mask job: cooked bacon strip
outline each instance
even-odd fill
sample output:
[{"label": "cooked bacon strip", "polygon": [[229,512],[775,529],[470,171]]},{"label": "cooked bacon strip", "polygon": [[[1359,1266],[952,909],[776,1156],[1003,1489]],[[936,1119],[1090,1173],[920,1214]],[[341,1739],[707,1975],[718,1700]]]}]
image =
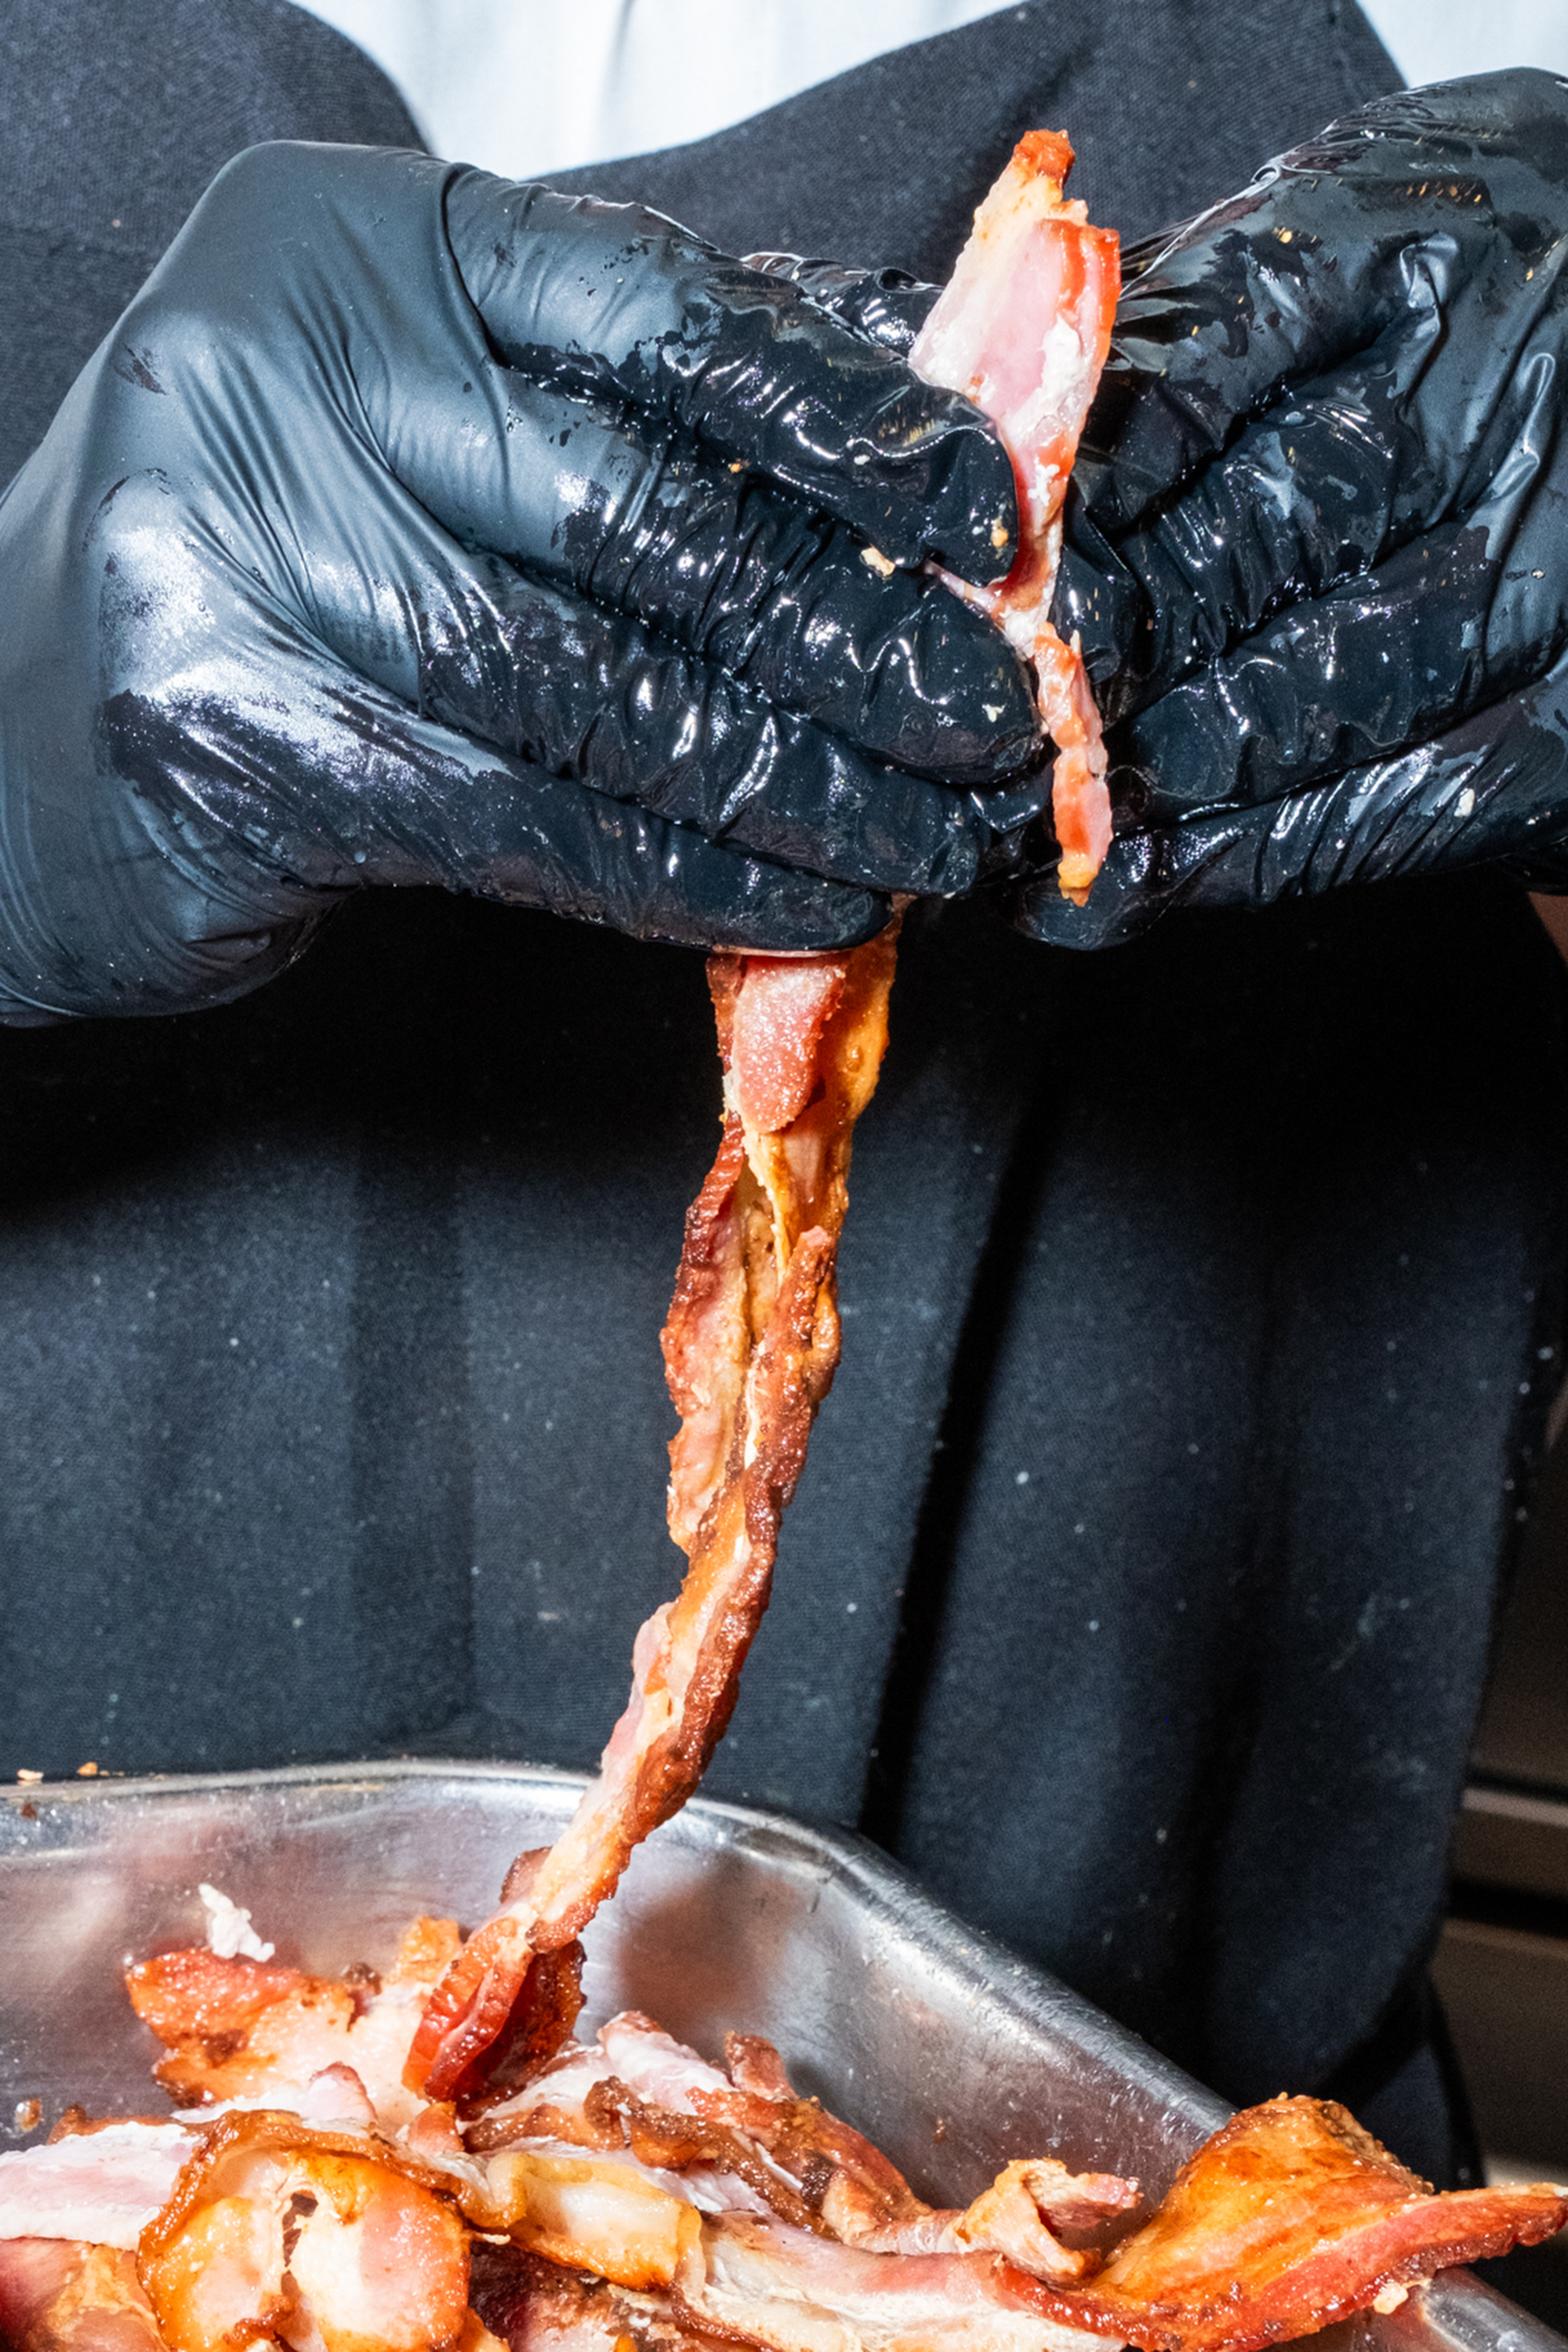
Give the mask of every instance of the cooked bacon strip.
[{"label": "cooked bacon strip", "polygon": [[1063,201],[1062,187],[1074,158],[1066,136],[1037,131],[1026,136],[974,215],[973,229],[951,278],[910,351],[910,365],[930,382],[963,392],[992,417],[1015,464],[1023,539],[1012,569],[1000,585],[978,589],[953,579],[949,583],[994,616],[1018,651],[1036,665],[1042,715],[1058,750],[1053,779],[1053,820],[1061,854],[1058,880],[1064,895],[1081,906],[1110,844],[1110,814],[1100,723],[1077,645],[1063,645],[1048,617],[1061,542],[1061,510],[1079,437],[1109,349],[1121,279],[1116,233],[1089,226],[1082,203]]},{"label": "cooked bacon strip", "polygon": [[1284,2096],[1235,2116],[1183,2168],[1156,2214],[1115,2252],[1091,2285],[1059,2299],[1092,2325],[1114,2328],[1151,2352],[1245,2352],[1326,2326],[1437,2271],[1545,2239],[1568,2222],[1568,2192],[1549,2184],[1436,2194],[1392,2158],[1338,2105]]},{"label": "cooked bacon strip", "polygon": [[907,2255],[869,2252],[808,2235],[781,2222],[726,2215],[703,2222],[700,2245],[689,2258],[676,2288],[675,2309],[699,2326],[776,2352],[1090,2352],[1096,2336],[1083,2332],[1070,2314],[1054,2315],[1039,2302],[1047,2292],[998,2255],[975,2253]]},{"label": "cooked bacon strip", "polygon": [[[740,1670],[768,1600],[781,1515],[800,1474],[812,1420],[836,1370],[840,1343],[834,1276],[854,1126],[875,1087],[887,1037],[887,1002],[895,961],[896,926],[847,955],[795,960],[716,956],[709,963],[725,1080],[725,1124],[718,1160],[693,1211],[665,1337],[668,1380],[683,1427],[671,1447],[670,1529],[691,1559],[680,1592],[644,1624],[635,1644],[633,1695],[573,1820],[554,1846],[466,1948],[433,1994],[414,2040],[404,2080],[425,2097],[470,2099],[491,2089],[497,2058],[538,1957],[569,1945],[616,1886],[634,1846],[690,1795],[732,1711]],[[542,2040],[530,2052],[535,2064],[552,2053]]]},{"label": "cooked bacon strip", "polygon": [[1079,2282],[1100,2267],[1099,2252],[1063,2244],[1052,2226],[1088,2230],[1128,2212],[1138,2203],[1138,2182],[1107,2175],[1075,2176],[1053,2158],[1016,2160],[967,2209],[934,2210],[919,2199],[889,2160],[853,2127],[794,2091],[774,2045],[759,2036],[727,2036],[728,2080],[637,2012],[625,2012],[600,2030],[607,2058],[637,2091],[724,2126],[733,2147],[748,2146],[796,2185],[804,2214],[775,2195],[768,2200],[776,2215],[870,2252],[926,2255],[973,2252],[1002,2252],[1038,2278],[1056,2283]]},{"label": "cooked bacon strip", "polygon": [[477,2244],[473,2251],[470,2293],[477,2314],[510,2352],[625,2352],[628,2344],[639,2352],[712,2352],[712,2342],[676,2319],[666,2298],[617,2289],[606,2283],[586,2280],[517,2247]]},{"label": "cooked bacon strip", "polygon": [[456,1923],[420,1917],[405,1930],[395,1967],[384,1980],[363,1971],[357,1982],[319,1978],[280,1964],[219,1957],[203,1946],[164,1953],[127,1969],[125,1982],[134,2009],[172,2053],[154,2067],[155,2078],[189,2105],[261,2100],[323,2120],[371,2120],[364,2100],[385,2129],[411,2125],[421,2105],[403,2086],[402,2072],[424,2002],[459,1945]]},{"label": "cooked bacon strip", "polygon": [[0,2153],[0,2241],[27,2238],[80,2240],[120,2249],[134,2249],[142,2230],[164,2203],[195,2145],[192,2135],[178,2125],[122,2121],[96,2131],[74,2132],[46,2144]]},{"label": "cooked bacon strip", "polygon": [[11,2352],[166,2352],[153,2311],[138,2278],[132,2253],[106,2244],[79,2243],[59,2239],[18,2237],[0,2242],[0,2342]]},{"label": "cooked bacon strip", "polygon": [[136,2263],[169,2352],[216,2352],[269,2336],[324,2352],[457,2352],[468,2321],[468,2238],[438,2179],[367,2137],[310,2130],[287,2114],[260,2112],[226,2116],[206,2131],[162,2211],[142,2234]]}]

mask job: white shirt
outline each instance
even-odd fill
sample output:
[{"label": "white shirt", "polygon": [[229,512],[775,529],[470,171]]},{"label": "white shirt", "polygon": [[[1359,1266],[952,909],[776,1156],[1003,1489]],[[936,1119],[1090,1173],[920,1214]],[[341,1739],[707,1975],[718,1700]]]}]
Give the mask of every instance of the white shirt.
[{"label": "white shirt", "polygon": [[433,152],[512,177],[530,177],[700,139],[886,51],[997,12],[997,0],[308,0],[308,5],[370,54],[398,87]]},{"label": "white shirt", "polygon": [[[886,51],[1000,12],[996,0],[306,0],[306,5],[363,48],[397,85],[434,152],[514,177],[531,177],[701,138]],[[1568,74],[1568,0],[1363,0],[1368,15],[1407,79],[1419,84],[1510,65],[1536,64]]]}]

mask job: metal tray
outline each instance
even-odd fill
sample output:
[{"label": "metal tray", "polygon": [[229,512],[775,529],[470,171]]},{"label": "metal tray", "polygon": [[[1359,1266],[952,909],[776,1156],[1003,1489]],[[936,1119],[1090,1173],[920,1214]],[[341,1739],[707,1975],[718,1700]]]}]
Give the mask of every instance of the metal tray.
[{"label": "metal tray", "polygon": [[[928,2195],[964,2203],[1014,2155],[1053,2152],[1073,2166],[1136,2174],[1152,2195],[1227,2111],[1220,2102],[1072,1992],[939,1909],[897,1868],[859,1840],[726,1804],[697,1800],[637,1853],[620,1893],[589,1931],[584,2028],[626,2005],[644,2007],[678,2035],[711,2053],[727,2027],[764,2032],[781,2046],[795,2079],[869,2133]],[[548,1769],[407,1762],[7,1790],[0,1805],[0,2146],[17,2144],[13,2108],[37,2096],[47,2123],[73,2099],[100,2113],[156,2111],[148,2069],[156,2048],[119,1990],[124,1959],[202,1937],[201,1880],[247,1905],[281,1958],[322,1973],[389,1958],[401,1926],[419,1910],[482,1920],[515,1853],[552,1840],[574,1806],[582,1780]],[[1552,2352],[1565,2341],[1461,2271],[1446,2274],[1392,2317],[1349,2322],[1316,2338],[1323,2352]]]}]

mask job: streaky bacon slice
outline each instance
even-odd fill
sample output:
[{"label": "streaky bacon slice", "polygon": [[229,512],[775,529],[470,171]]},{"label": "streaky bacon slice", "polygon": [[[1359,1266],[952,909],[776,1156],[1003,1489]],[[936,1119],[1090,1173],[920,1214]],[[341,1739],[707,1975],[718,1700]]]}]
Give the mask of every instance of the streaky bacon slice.
[{"label": "streaky bacon slice", "polygon": [[133,2249],[143,2226],[163,2206],[195,2145],[191,2134],[178,2124],[125,2120],[94,2131],[70,2132],[47,2143],[0,2153],[0,2241],[38,2238],[78,2240],[121,2249]]},{"label": "streaky bacon slice", "polygon": [[1080,2314],[1082,2324],[1116,2332],[1150,2352],[1246,2352],[1319,2328],[1398,2292],[1442,2269],[1540,2242],[1568,2223],[1568,2191],[1546,2183],[1438,2194],[1397,2162],[1338,2105],[1302,2097],[1282,2097],[1234,2116],[1184,2167],[1153,2217],[1118,2248],[1091,2284],[1054,2297],[1049,2309]]},{"label": "streaky bacon slice", "polygon": [[[478,2100],[520,2078],[506,2054],[512,2019],[545,1957],[571,1945],[617,1883],[634,1847],[691,1794],[732,1712],[740,1671],[769,1598],[780,1520],[801,1471],[811,1423],[837,1367],[840,1334],[834,1279],[854,1127],[876,1087],[887,1037],[887,1005],[896,957],[897,919],[874,940],[844,955],[787,959],[716,954],[709,965],[724,1076],[724,1126],[717,1161],[692,1210],[664,1341],[668,1385],[683,1425],[671,1445],[669,1528],[691,1562],[679,1591],[643,1625],[634,1647],[632,1696],[575,1814],[553,1848],[503,1892],[503,1907],[465,1947],[428,2000],[403,2076],[409,2090],[430,2099]],[[527,2056],[535,2066],[553,2053],[547,2037],[536,2036]]]},{"label": "streaky bacon slice", "polygon": [[728,2080],[638,2012],[625,2012],[599,2031],[606,2055],[633,2091],[725,2130],[796,2186],[802,2211],[774,2195],[768,2201],[776,2216],[870,2252],[926,2255],[969,2252],[1003,2252],[1038,2278],[1055,2282],[1080,2281],[1100,2266],[1097,2251],[1063,2244],[1057,2229],[1090,2229],[1129,2212],[1138,2204],[1139,2183],[1103,2174],[1075,2176],[1055,2158],[1016,2159],[966,2209],[933,2209],[918,2197],[897,2168],[860,2133],[791,2086],[777,2049],[760,2035],[727,2035]]},{"label": "streaky bacon slice", "polygon": [[1114,232],[1089,226],[1084,204],[1062,198],[1074,152],[1065,136],[1042,131],[1026,134],[975,214],[973,228],[951,278],[910,351],[910,365],[930,382],[964,393],[993,419],[1015,464],[1023,537],[1013,568],[1000,583],[981,589],[950,577],[948,584],[991,614],[1020,653],[1036,666],[1042,715],[1058,748],[1053,781],[1053,820],[1061,853],[1058,881],[1064,895],[1081,906],[1110,844],[1111,823],[1100,723],[1078,647],[1062,643],[1048,617],[1061,544],[1061,511],[1081,431],[1109,351],[1120,283],[1119,240]]},{"label": "streaky bacon slice", "polygon": [[1096,2331],[1069,2314],[1055,2315],[1041,2300],[1049,2292],[994,2253],[879,2254],[812,2236],[777,2221],[729,2214],[704,2220],[699,2244],[687,2258],[673,2297],[678,2311],[698,2326],[773,2352],[1093,2352]]}]

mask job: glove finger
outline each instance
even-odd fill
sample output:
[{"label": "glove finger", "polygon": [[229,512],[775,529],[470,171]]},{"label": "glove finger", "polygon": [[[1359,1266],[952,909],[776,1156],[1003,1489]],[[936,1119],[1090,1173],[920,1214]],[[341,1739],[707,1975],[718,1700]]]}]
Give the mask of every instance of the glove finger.
[{"label": "glove finger", "polygon": [[941,294],[941,287],[927,284],[895,268],[859,268],[781,252],[766,252],[745,256],[745,266],[792,283],[850,331],[901,358],[906,357]]},{"label": "glove finger", "polygon": [[[1293,609],[1372,571],[1390,547],[1419,528],[1433,499],[1409,416],[1387,377],[1351,380],[1313,400],[1285,400],[1255,424],[1178,499],[1110,548],[1090,548],[1076,531],[1071,579],[1059,601],[1074,625],[1087,626],[1097,656],[1113,627],[1114,681],[1101,694],[1102,713],[1110,723],[1199,667],[1220,660],[1279,607],[1284,583]],[[1080,615],[1079,563],[1089,572],[1091,610]],[[1108,627],[1097,610],[1119,594],[1116,617]]]},{"label": "glove finger", "polygon": [[879,889],[948,895],[969,887],[994,835],[1037,811],[1049,789],[1041,760],[1008,786],[982,794],[957,792],[869,758],[835,732],[768,700],[737,677],[622,614],[531,577],[495,555],[465,552],[414,499],[355,499],[350,475],[333,480],[335,561],[321,567],[306,604],[313,639],[407,704],[546,769],[786,864]]},{"label": "glove finger", "polygon": [[[1468,552],[1441,567],[1455,648],[1473,641],[1473,614],[1463,599],[1486,594],[1506,548],[1520,563],[1521,514],[1551,455],[1558,399],[1555,364],[1547,352],[1530,352],[1538,310],[1509,334],[1495,332],[1481,361],[1467,362],[1467,402],[1451,401],[1449,354],[1440,350],[1426,382],[1413,383],[1405,367],[1378,359],[1277,404],[1182,494],[1111,548],[1092,527],[1075,523],[1070,581],[1060,600],[1069,625],[1087,628],[1097,658],[1117,631],[1115,681],[1101,705],[1112,719],[1246,638],[1283,602],[1322,597],[1372,570],[1416,534],[1462,512]],[[1559,626],[1563,599],[1532,583],[1557,575],[1543,544],[1519,569],[1506,624],[1503,667],[1512,685],[1516,653]],[[1420,594],[1436,594],[1436,544],[1421,556]]]},{"label": "glove finger", "polygon": [[964,795],[867,760],[828,730],[763,699],[725,674],[650,635],[638,623],[478,558],[445,584],[458,624],[426,634],[417,673],[401,690],[437,718],[600,792],[782,863],[879,890],[951,895],[970,887],[995,834],[1038,812],[1049,792],[1048,773],[1043,763],[1010,792]]},{"label": "glove finger", "polygon": [[1555,245],[1542,181],[1563,145],[1568,100],[1557,77],[1522,70],[1389,96],[1348,116],[1267,166],[1248,189],[1180,228],[1128,253],[1114,348],[1080,452],[1079,469],[1091,512],[1106,530],[1120,532],[1227,445],[1237,423],[1280,394],[1376,345],[1418,368],[1462,295],[1492,314],[1498,288],[1521,289]]},{"label": "glove finger", "polygon": [[199,663],[187,667],[176,696],[120,692],[105,707],[101,738],[114,770],[131,783],[152,825],[162,824],[162,854],[200,872],[204,898],[252,905],[265,896],[312,910],[327,897],[369,884],[430,885],[607,924],[641,939],[785,953],[842,949],[868,938],[889,917],[885,898],[763,862],[473,740],[411,710],[365,679],[299,646],[243,686],[221,661],[208,682]]},{"label": "glove finger", "polygon": [[[997,628],[935,581],[870,562],[846,529],[773,491],[757,477],[658,436],[651,447],[621,413],[494,370],[465,388],[425,380],[385,422],[385,454],[398,478],[460,543],[491,548],[550,579],[640,619],[772,700],[815,719],[894,764],[956,783],[988,783],[1024,766],[1041,748],[1037,706],[1023,666]],[[314,493],[334,501],[333,538],[368,527],[349,511],[348,483],[335,475]]]},{"label": "glove finger", "polygon": [[[187,398],[226,418],[253,467],[234,482],[219,538],[248,532],[261,577],[309,569],[306,603],[340,594],[333,572],[385,555],[392,571],[372,578],[374,594],[395,597],[407,564],[387,532],[374,548],[374,516],[389,500],[387,468],[463,542],[513,555],[629,609],[900,762],[973,782],[1017,765],[1037,741],[1037,720],[1022,668],[982,615],[867,563],[850,538],[720,461],[668,447],[674,433],[616,409],[501,369],[457,273],[442,229],[441,199],[454,174],[430,160],[363,150],[279,146],[253,150],[226,170],[133,309],[135,336],[179,390],[160,418],[137,417],[130,437],[148,464],[180,463]],[[301,378],[300,351],[234,267],[233,253],[261,220],[289,230],[292,300],[310,324],[310,363]],[[795,292],[758,275],[769,299],[864,364],[912,384],[900,363],[847,336]],[[374,298],[344,302],[393,236],[411,283],[406,301],[375,280]],[[781,331],[781,353],[810,343]],[[612,208],[588,205],[585,216],[601,224]],[[530,192],[481,183],[520,201]]]},{"label": "glove finger", "polygon": [[736,457],[845,520],[887,555],[908,566],[932,556],[963,577],[983,582],[999,573],[998,549],[1016,546],[1017,515],[1012,467],[993,427],[963,396],[923,383],[893,354],[837,322],[790,284],[724,256],[680,226],[640,206],[608,205],[462,171],[447,187],[447,233],[467,291],[501,357],[526,374],[582,393],[607,393]]},{"label": "glove finger", "polygon": [[1062,901],[1050,877],[1032,877],[1013,895],[1013,919],[1031,935],[1057,944],[1102,946],[1133,938],[1170,908],[1258,908],[1340,887],[1501,862],[1539,887],[1568,887],[1568,665],[1561,665],[1548,680],[1398,760],[1373,764],[1311,789],[1258,805],[1195,811],[1174,824],[1118,836],[1081,911]]},{"label": "glove finger", "polygon": [[1136,771],[1148,789],[1147,813],[1157,820],[1197,805],[1268,801],[1426,743],[1543,677],[1568,636],[1568,583],[1561,575],[1555,514],[1540,500],[1522,507],[1510,496],[1460,524],[1414,540],[1370,574],[1286,609],[1222,659],[1192,675],[1115,730],[1113,757]]}]

